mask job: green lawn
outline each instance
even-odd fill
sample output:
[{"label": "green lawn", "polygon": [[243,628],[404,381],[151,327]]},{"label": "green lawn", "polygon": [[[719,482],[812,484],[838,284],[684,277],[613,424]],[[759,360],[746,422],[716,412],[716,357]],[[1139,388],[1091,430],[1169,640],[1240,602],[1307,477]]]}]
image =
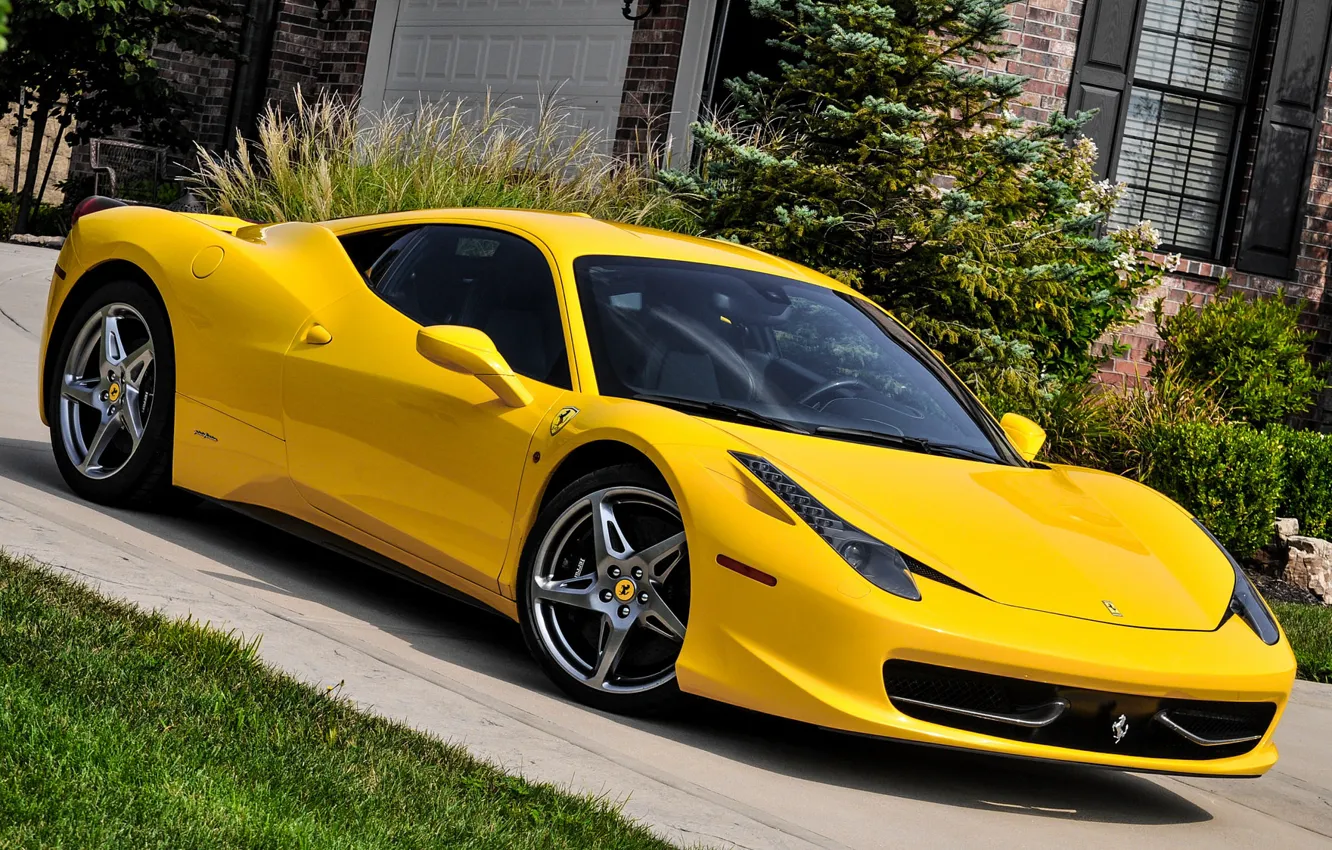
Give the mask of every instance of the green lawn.
[{"label": "green lawn", "polygon": [[1275,602],[1272,606],[1292,645],[1298,662],[1298,677],[1305,679],[1332,684],[1332,607]]},{"label": "green lawn", "polygon": [[666,844],[620,816],[614,805],[526,782],[470,757],[462,749],[356,710],[347,702],[279,674],[259,662],[254,645],[192,622],[171,619],[110,601],[47,570],[0,555],[0,847],[220,848],[225,847],[666,848]]}]

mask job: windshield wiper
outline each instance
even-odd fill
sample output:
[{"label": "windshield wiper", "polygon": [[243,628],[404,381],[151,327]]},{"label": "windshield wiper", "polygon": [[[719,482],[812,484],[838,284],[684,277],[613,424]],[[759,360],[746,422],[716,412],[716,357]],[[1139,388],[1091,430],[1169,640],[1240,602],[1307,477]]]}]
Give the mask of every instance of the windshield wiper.
[{"label": "windshield wiper", "polygon": [[647,394],[634,394],[633,399],[720,418],[800,434],[809,434],[809,431],[789,421],[774,417],[768,416],[748,408],[715,401],[707,401],[669,395]]},{"label": "windshield wiper", "polygon": [[997,458],[965,447],[935,442],[922,438],[910,437],[863,429],[848,428],[835,426],[819,426],[814,429],[814,434],[852,441],[885,446],[934,455],[977,460],[993,463],[999,462]]}]

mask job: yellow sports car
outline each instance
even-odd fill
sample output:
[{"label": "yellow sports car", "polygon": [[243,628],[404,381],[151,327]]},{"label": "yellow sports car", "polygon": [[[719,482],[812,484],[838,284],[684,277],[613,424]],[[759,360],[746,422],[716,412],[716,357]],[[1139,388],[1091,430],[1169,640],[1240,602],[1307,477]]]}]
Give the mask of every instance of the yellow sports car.
[{"label": "yellow sports car", "polygon": [[1156,771],[1243,776],[1262,774],[1278,758],[1272,735],[1291,690],[1296,663],[1276,621],[1232,557],[1187,512],[1156,492],[1116,475],[1036,462],[1044,433],[1017,415],[996,421],[924,345],[867,298],[809,269],[742,247],[562,214],[474,209],[400,213],[326,222],[268,225],[90,200],[81,205],[52,279],[40,376],[41,406],[62,475],[77,494],[105,504],[150,504],[176,487],[227,504],[502,612],[520,623],[534,657],[575,700],[621,713],[663,709],[687,693],[849,732],[1019,756]]}]

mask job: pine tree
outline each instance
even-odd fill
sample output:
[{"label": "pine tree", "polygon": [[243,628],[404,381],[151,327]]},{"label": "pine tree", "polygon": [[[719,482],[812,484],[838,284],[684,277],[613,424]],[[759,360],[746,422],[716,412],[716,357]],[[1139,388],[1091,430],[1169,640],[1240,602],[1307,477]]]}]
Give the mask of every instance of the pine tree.
[{"label": "pine tree", "polygon": [[984,395],[1029,395],[1053,379],[1084,381],[1095,372],[1094,342],[1132,316],[1137,296],[1158,274],[1142,254],[1157,242],[1149,226],[1107,233],[1104,225],[1120,190],[1094,177],[1095,148],[1086,140],[1068,142],[1087,115],[1034,124],[1013,115],[1025,79],[988,70],[1012,49],[1004,38],[1009,19],[1001,0],[750,0],[754,15],[778,22],[783,35],[770,43],[785,54],[776,79],[758,75],[727,81],[731,97],[726,112],[691,128],[702,155],[697,169],[664,173],[667,187],[686,196],[708,235],[741,242],[804,263],[869,294],[913,328]]}]

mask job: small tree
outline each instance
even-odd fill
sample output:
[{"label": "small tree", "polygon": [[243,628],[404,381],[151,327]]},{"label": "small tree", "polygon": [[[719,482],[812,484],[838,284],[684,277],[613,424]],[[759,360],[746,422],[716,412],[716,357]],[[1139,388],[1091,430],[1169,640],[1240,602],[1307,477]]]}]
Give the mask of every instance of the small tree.
[{"label": "small tree", "polygon": [[1009,111],[1023,91],[1024,78],[986,71],[987,64],[1008,54],[1006,0],[750,0],[754,15],[779,22],[783,35],[772,44],[786,54],[777,80],[755,75],[727,82],[733,101],[731,113],[692,127],[703,157],[696,170],[664,174],[666,185],[689,196],[706,232],[790,257],[861,289],[900,316],[978,389],[1028,408],[1049,378],[1087,380],[1105,351],[1093,351],[1094,343],[1134,314],[1136,297],[1160,272],[1141,255],[1158,241],[1148,226],[1104,234],[1103,226],[1120,190],[1094,178],[1095,149],[1088,140],[1065,142],[1087,116],[1032,125]]},{"label": "small tree", "polygon": [[[30,141],[15,230],[23,230],[37,197],[43,139],[52,121],[60,127],[62,140],[73,145],[123,126],[136,127],[146,142],[182,146],[189,140],[183,122],[184,110],[177,92],[161,73],[151,54],[158,42],[172,42],[185,49],[208,53],[220,50],[222,30],[218,13],[228,8],[224,0],[195,0],[185,7],[166,0],[25,0],[10,17],[9,49],[0,54],[0,92],[23,97],[27,109],[16,132],[28,131]],[[53,148],[45,165],[48,177],[55,152]],[[5,105],[4,115],[16,106],[13,100]]]},{"label": "small tree", "polygon": [[1298,327],[1303,303],[1288,303],[1280,290],[1274,297],[1245,298],[1242,294],[1228,292],[1228,282],[1223,280],[1216,297],[1198,309],[1189,298],[1175,316],[1164,316],[1164,304],[1158,300],[1153,311],[1162,343],[1148,353],[1153,379],[1173,369],[1180,377],[1208,389],[1232,417],[1259,426],[1276,423],[1307,410],[1324,384],[1324,368],[1311,365],[1307,355],[1315,334]]}]

